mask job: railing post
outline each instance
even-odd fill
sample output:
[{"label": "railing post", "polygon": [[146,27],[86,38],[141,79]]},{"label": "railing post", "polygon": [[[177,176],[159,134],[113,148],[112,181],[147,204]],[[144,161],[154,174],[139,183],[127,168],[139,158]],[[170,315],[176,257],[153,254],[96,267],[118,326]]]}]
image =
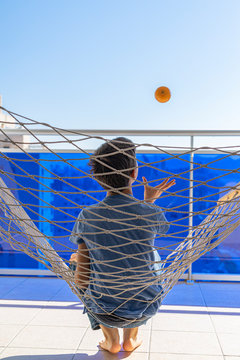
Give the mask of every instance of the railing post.
[{"label": "railing post", "polygon": [[[194,166],[194,149],[193,151],[194,143],[194,135],[190,136],[190,146],[191,150],[190,159],[190,164],[189,183],[189,220],[188,224],[189,230],[188,236],[190,240],[190,248],[192,245],[191,240],[192,236],[193,222],[193,184],[194,178],[193,174]],[[192,264],[190,264],[188,271],[188,278],[187,283],[193,283],[192,276]]]}]

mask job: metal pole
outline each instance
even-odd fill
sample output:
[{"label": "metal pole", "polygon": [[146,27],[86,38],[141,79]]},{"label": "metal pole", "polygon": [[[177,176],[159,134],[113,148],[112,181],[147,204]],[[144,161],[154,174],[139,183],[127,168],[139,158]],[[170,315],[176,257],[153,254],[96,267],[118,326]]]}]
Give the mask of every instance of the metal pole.
[{"label": "metal pole", "polygon": [[[194,136],[191,136],[190,139],[191,154],[190,157],[190,165],[189,184],[189,221],[188,225],[189,227],[189,231],[188,236],[190,240],[190,248],[192,245],[191,240],[192,236],[193,220],[193,184],[194,178],[193,174],[194,162],[194,149],[193,151],[194,143]],[[192,276],[192,263],[189,267],[188,272],[188,278],[187,283],[191,284],[193,283]]]}]

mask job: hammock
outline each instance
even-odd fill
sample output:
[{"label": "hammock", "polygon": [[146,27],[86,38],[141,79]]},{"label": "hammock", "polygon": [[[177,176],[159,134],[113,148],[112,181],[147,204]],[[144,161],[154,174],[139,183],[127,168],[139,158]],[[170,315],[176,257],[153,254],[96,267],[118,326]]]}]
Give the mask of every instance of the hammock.
[{"label": "hammock", "polygon": [[[105,195],[105,191],[100,188],[91,174],[81,164],[86,164],[91,154],[82,144],[90,140],[107,141],[110,139],[78,132],[73,130],[64,130],[26,118],[2,108],[20,125],[18,137],[12,131],[1,126],[1,142],[11,149],[0,153],[2,165],[0,181],[0,206],[1,212],[0,233],[2,240],[9,243],[14,250],[23,252],[38,261],[65,281],[86,306],[84,295],[76,286],[73,273],[69,266],[69,256],[77,250],[68,239],[79,212],[89,204],[100,201]],[[215,162],[238,155],[238,150],[218,149],[222,154],[221,159],[211,161],[207,164],[194,163],[189,156],[193,152],[201,149],[176,148],[174,152],[166,147],[148,144],[143,145],[153,149],[164,156],[157,160],[147,162],[137,154],[139,171],[144,171],[148,168],[162,176],[149,182],[153,186],[167,176],[173,177],[185,184],[185,188],[167,192],[159,200],[174,206],[162,207],[174,230],[166,235],[158,234],[153,248],[161,254],[161,270],[152,278],[152,273],[138,274],[126,277],[124,269],[118,269],[114,274],[110,272],[101,275],[109,277],[109,288],[119,289],[118,297],[125,303],[136,298],[145,287],[160,283],[163,289],[152,302],[159,298],[163,299],[191,264],[207,252],[213,249],[234,231],[240,224],[239,207],[240,184],[216,188],[211,181],[231,174],[238,173],[238,169],[220,169],[225,171],[223,175],[214,176],[209,179],[191,181],[189,174],[193,169],[185,169],[190,165],[194,165],[194,170],[205,169],[220,170],[214,167]],[[182,171],[177,173],[170,172],[164,164],[174,160],[183,163]],[[74,154],[70,153],[65,154],[55,151],[56,144],[67,144],[79,152]],[[211,190],[210,195],[202,194],[201,198],[193,196],[193,191],[201,186]],[[127,284],[128,289],[134,289],[135,295],[130,298],[125,298],[122,286],[123,279]],[[40,159],[35,152],[27,147],[30,145],[41,146],[41,153],[46,154]],[[46,136],[46,129],[59,138],[47,140],[40,136]],[[201,222],[189,226],[189,217],[195,219],[204,218]],[[201,201],[203,209],[193,212],[193,205]],[[124,258],[130,254],[121,253],[121,249],[111,248],[112,253],[116,252]],[[136,191],[141,190],[143,184],[139,179],[134,187]],[[64,164],[64,171],[59,173],[59,164]],[[28,137],[23,140],[20,135],[22,130]],[[174,203],[173,198],[181,199],[179,204]],[[122,151],[117,146],[112,154]],[[134,143],[137,149],[144,144]],[[11,148],[18,149],[18,155],[14,152]],[[112,168],[108,170],[113,173],[117,170]],[[35,165],[33,173],[29,167]],[[55,219],[47,215],[56,214]],[[82,198],[81,205],[76,199]],[[132,226],[132,230],[136,229],[137,225]],[[146,253],[154,250],[149,248]],[[89,185],[89,178],[93,187]],[[106,289],[106,280],[103,285]],[[99,158],[99,162],[104,160]]]}]

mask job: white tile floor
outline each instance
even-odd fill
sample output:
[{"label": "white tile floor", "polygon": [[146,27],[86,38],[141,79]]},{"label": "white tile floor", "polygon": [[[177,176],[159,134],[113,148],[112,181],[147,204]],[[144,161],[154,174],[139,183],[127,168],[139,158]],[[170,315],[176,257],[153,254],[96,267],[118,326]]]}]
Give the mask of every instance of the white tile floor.
[{"label": "white tile floor", "polygon": [[131,354],[122,351],[117,356],[98,349],[97,344],[102,337],[100,331],[92,331],[89,327],[87,316],[82,314],[82,306],[76,296],[70,291],[65,283],[58,279],[29,278],[0,277],[0,359],[9,360],[113,360],[121,359],[138,360],[240,360],[240,283],[196,283],[190,286],[180,281],[167,296],[158,314],[145,326],[141,327],[140,336],[144,339],[141,347]]}]

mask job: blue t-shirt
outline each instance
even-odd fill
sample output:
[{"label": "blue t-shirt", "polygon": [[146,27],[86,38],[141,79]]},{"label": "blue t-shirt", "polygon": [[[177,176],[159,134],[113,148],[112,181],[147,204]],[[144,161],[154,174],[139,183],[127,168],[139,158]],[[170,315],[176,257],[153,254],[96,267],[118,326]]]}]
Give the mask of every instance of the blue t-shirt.
[{"label": "blue t-shirt", "polygon": [[156,235],[165,234],[170,227],[161,208],[137,200],[131,196],[118,194],[108,196],[102,201],[86,208],[81,211],[75,224],[71,236],[71,241],[78,244],[84,242],[89,250],[90,264],[90,274],[89,285],[85,293],[83,300],[85,304],[93,313],[100,314],[112,313],[125,318],[139,318],[143,316],[151,316],[156,313],[161,303],[161,295],[162,289],[158,276],[161,269],[160,256],[154,248],[154,239]]}]

